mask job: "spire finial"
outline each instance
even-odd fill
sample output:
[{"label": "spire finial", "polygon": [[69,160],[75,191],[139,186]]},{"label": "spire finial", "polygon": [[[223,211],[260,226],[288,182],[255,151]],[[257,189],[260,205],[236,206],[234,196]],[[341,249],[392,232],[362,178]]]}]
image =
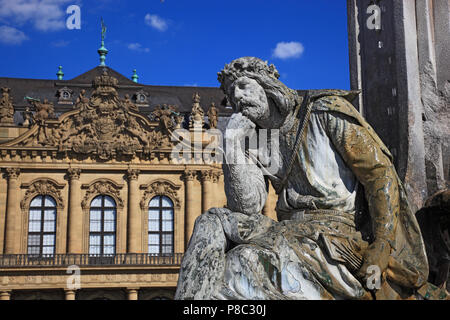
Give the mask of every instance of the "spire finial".
[{"label": "spire finial", "polygon": [[59,69],[57,73],[56,73],[58,81],[59,80],[63,80],[64,74],[62,70],[63,67],[61,66],[59,66]]},{"label": "spire finial", "polygon": [[107,53],[108,55],[108,50],[105,48],[104,43],[105,36],[107,28],[106,27],[102,18],[101,19],[101,29],[102,27],[101,36],[101,46],[98,50],[98,52],[100,56],[100,66],[106,66],[105,62],[106,58]]},{"label": "spire finial", "polygon": [[138,74],[137,76],[137,71],[135,68],[133,71],[133,74],[131,78],[133,82],[137,83],[139,78]]}]

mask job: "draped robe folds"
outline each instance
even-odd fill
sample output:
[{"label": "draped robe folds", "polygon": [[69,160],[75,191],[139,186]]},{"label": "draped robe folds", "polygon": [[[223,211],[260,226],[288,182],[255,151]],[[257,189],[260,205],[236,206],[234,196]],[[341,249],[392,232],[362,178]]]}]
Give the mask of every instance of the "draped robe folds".
[{"label": "draped robe folds", "polygon": [[[372,129],[346,98],[347,92],[340,91],[310,92],[307,103],[311,104],[312,110],[297,158],[286,184],[278,193],[277,211],[279,223],[260,214],[247,215],[224,208],[213,208],[198,218],[181,267],[175,299],[369,299],[373,297],[356,275],[366,248],[375,239],[384,239],[392,248],[388,267],[382,276],[382,289],[378,291],[376,298],[407,297],[407,293],[424,285],[428,275],[428,265],[423,242],[418,224],[408,205],[404,188],[395,171],[390,153]],[[284,139],[284,147],[293,149],[299,123]],[[356,202],[358,188],[365,193],[366,207],[361,211]],[[268,177],[276,187],[282,177],[276,175]],[[265,183],[259,178],[255,179],[255,189]],[[288,158],[293,151],[282,154]]]}]

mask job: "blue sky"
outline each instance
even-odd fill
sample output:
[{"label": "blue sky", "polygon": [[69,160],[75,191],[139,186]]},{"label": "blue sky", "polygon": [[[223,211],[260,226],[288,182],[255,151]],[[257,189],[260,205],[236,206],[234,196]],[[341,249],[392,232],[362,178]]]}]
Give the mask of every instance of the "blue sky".
[{"label": "blue sky", "polygon": [[[109,51],[106,62],[108,66],[131,78],[133,68],[138,70],[139,82],[152,85],[197,86],[218,86],[216,73],[228,62],[242,56],[256,56],[274,64],[280,72],[282,81],[292,88],[301,89],[334,88],[349,89],[349,76],[346,1],[342,0],[142,0],[135,1],[116,0],[0,0],[0,77],[55,79],[58,66],[62,64],[66,79],[71,79],[99,64],[97,50],[100,45],[100,17],[107,24],[106,45]],[[81,30],[70,30],[65,26],[68,15],[65,10],[71,5],[78,5],[81,9]]]}]

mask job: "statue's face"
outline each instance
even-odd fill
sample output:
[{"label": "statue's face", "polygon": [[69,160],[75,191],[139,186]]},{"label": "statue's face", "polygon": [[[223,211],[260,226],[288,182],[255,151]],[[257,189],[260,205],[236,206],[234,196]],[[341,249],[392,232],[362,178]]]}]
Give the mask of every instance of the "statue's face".
[{"label": "statue's face", "polygon": [[246,77],[240,77],[233,82],[228,88],[227,92],[235,112],[240,112],[254,122],[258,124],[268,118],[270,114],[269,105],[266,93],[263,88],[256,80]]}]

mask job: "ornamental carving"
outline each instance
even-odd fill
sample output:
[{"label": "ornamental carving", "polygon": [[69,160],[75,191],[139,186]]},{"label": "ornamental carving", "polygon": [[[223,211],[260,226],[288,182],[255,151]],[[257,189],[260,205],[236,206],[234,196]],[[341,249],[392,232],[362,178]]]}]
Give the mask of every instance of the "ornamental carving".
[{"label": "ornamental carving", "polygon": [[220,177],[222,174],[222,172],[211,170],[205,170],[207,171],[202,171],[199,173],[200,179],[202,182],[209,181],[216,183],[218,182]]},{"label": "ornamental carving", "polygon": [[[73,110],[63,115],[59,120],[49,121],[38,121],[27,133],[4,146],[35,147],[52,147],[63,153],[74,153],[106,161],[115,158],[122,158],[129,159],[135,156],[144,157],[150,157],[152,150],[160,148],[171,148],[172,144],[168,135],[162,128],[156,126],[146,117],[137,113],[137,108],[129,98],[120,99],[116,90],[117,84],[117,79],[108,75],[106,70],[103,75],[96,77],[93,83],[93,91],[89,99],[85,96],[86,91],[82,91],[77,99]],[[35,115],[35,120],[49,119],[49,114],[44,114],[44,108]],[[33,101],[34,106],[43,106],[39,101]]]},{"label": "ornamental carving", "polygon": [[68,176],[70,180],[79,180],[81,172],[81,169],[79,168],[69,168],[68,171]]},{"label": "ornamental carving", "polygon": [[82,185],[82,189],[87,189],[86,193],[82,201],[81,205],[83,209],[89,208],[91,200],[96,196],[101,195],[108,195],[114,198],[116,202],[118,208],[124,208],[124,202],[120,194],[120,191],[123,187],[123,185],[119,185],[108,179],[101,179],[90,184]]},{"label": "ornamental carving", "polygon": [[141,208],[144,210],[148,207],[148,201],[155,196],[166,196],[170,198],[174,203],[175,208],[181,208],[181,201],[178,195],[178,191],[180,188],[180,186],[176,185],[169,181],[165,180],[159,180],[151,183],[147,185],[141,185],[141,189],[145,190],[144,195],[140,203]]},{"label": "ornamental carving", "polygon": [[38,123],[42,125],[45,125],[45,121],[50,119],[54,119],[55,118],[54,107],[53,103],[52,103],[47,99],[45,99],[41,102],[40,100],[27,97],[28,102],[31,104],[32,108],[35,112],[32,117],[33,121]]},{"label": "ornamental carving", "polygon": [[37,195],[47,195],[53,197],[57,204],[57,208],[63,208],[64,206],[63,198],[60,190],[64,188],[65,184],[61,184],[51,179],[41,179],[33,181],[32,183],[23,183],[20,187],[27,190],[20,204],[22,209],[26,209],[29,205],[30,201]]},{"label": "ornamental carving", "polygon": [[140,173],[140,170],[136,169],[131,169],[131,168],[127,170],[127,175],[126,175],[128,180],[130,181],[133,180],[137,180]]},{"label": "ornamental carving", "polygon": [[10,88],[2,88],[2,96],[0,100],[0,124],[13,124],[14,122],[14,113],[13,100],[10,95]]},{"label": "ornamental carving", "polygon": [[6,175],[9,180],[14,179],[18,179],[18,178],[20,174],[20,169],[18,168],[6,168]]},{"label": "ornamental carving", "polygon": [[187,170],[182,174],[181,179],[185,181],[192,181],[196,178],[197,174],[197,171],[193,170]]}]

